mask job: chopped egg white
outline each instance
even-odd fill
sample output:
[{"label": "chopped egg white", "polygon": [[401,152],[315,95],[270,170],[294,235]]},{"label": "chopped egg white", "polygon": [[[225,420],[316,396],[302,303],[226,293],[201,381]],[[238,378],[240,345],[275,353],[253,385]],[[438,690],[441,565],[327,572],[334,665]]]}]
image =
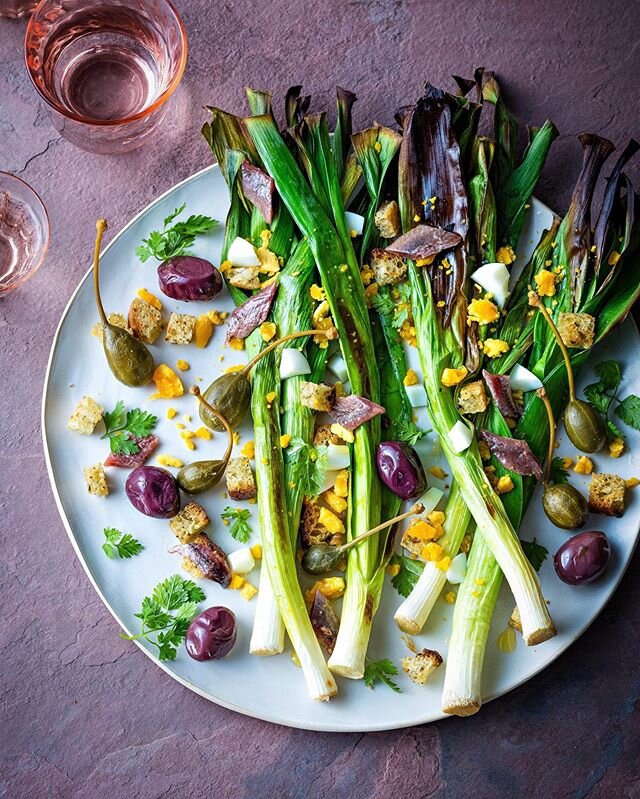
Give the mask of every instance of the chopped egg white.
[{"label": "chopped egg white", "polygon": [[230,552],[227,557],[228,562],[233,574],[246,574],[252,571],[255,566],[255,560],[249,547],[243,547],[243,548]]},{"label": "chopped egg white", "polygon": [[348,230],[351,231],[351,230],[355,231],[357,235],[362,235],[364,227],[365,219],[362,215],[351,212],[345,212],[345,217]]},{"label": "chopped egg white", "polygon": [[427,405],[427,396],[426,391],[423,385],[418,384],[414,385],[405,386],[405,390],[410,403],[413,408],[424,407]]},{"label": "chopped egg white", "polygon": [[508,287],[510,274],[505,264],[496,262],[485,264],[472,273],[471,280],[492,295],[497,305],[501,308],[504,306],[509,293]]},{"label": "chopped egg white", "polygon": [[472,431],[465,423],[460,420],[459,419],[451,429],[448,435],[451,446],[455,453],[459,453],[467,449],[471,444],[473,437]]},{"label": "chopped egg white", "polygon": [[286,348],[282,350],[280,365],[280,378],[283,380],[291,377],[310,374],[311,370],[310,366],[305,356],[300,350],[293,348]]},{"label": "chopped egg white", "polygon": [[255,249],[251,243],[240,237],[236,237],[230,245],[227,255],[227,259],[233,266],[240,267],[255,267],[260,266],[260,261],[257,256]]},{"label": "chopped egg white", "polygon": [[453,558],[446,574],[448,582],[455,585],[462,583],[465,577],[467,568],[467,557],[465,553],[460,553]]},{"label": "chopped egg white", "polygon": [[510,380],[510,386],[513,391],[521,391],[526,392],[535,390],[543,386],[542,381],[528,369],[516,363],[509,376]]}]

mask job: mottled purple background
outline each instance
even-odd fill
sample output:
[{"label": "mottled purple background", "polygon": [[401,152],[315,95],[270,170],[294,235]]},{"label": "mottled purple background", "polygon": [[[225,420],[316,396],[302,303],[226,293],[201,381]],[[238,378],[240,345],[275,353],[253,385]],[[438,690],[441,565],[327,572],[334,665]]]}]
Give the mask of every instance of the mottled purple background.
[{"label": "mottled purple background", "polygon": [[54,505],[43,460],[39,420],[41,388],[52,334],[69,296],[87,267],[96,216],[107,216],[114,231],[160,193],[210,162],[198,132],[206,102],[241,111],[243,85],[272,89],[278,97],[289,84],[301,82],[324,106],[337,83],[357,90],[356,123],[391,120],[394,108],[415,98],[425,78],[440,84],[452,73],[467,75],[479,64],[498,71],[515,110],[536,125],[549,115],[561,129],[538,193],[550,206],[563,211],[580,159],[574,135],[588,128],[621,143],[639,129],[639,3],[626,0],[579,2],[455,2],[384,0],[336,2],[178,0],[188,33],[191,49],[185,77],[157,140],[140,152],[114,158],[84,154],[57,136],[25,75],[21,49],[25,23],[0,21],[0,168],[21,175],[40,192],[50,211],[53,235],[50,253],[37,277],[0,303],[0,482],[1,574],[0,796],[19,798],[119,799],[172,797],[242,799],[342,796],[351,799],[415,799],[430,797],[640,797],[640,736],[638,658],[640,619],[639,561],[636,557],[617,594],[588,632],[547,671],[510,695],[487,705],[478,716],[389,733],[330,735],[291,730],[248,719],[212,705],[173,682],[136,649],[118,638],[116,625],[95,594],[73,554]]}]

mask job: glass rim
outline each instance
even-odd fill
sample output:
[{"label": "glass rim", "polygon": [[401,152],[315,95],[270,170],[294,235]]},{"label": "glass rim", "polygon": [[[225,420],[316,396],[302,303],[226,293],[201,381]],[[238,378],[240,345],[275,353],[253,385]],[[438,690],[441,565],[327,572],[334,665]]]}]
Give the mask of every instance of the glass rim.
[{"label": "glass rim", "polygon": [[5,290],[0,292],[0,296],[13,290],[24,283],[38,271],[45,259],[49,248],[51,236],[51,226],[49,214],[46,206],[39,194],[31,185],[21,178],[12,173],[0,170],[0,178],[20,183],[35,200],[42,212],[44,220],[44,240],[41,248],[33,267]]},{"label": "glass rim", "polygon": [[41,7],[45,7],[50,0],[40,0],[29,19],[26,31],[24,45],[24,55],[26,68],[33,86],[47,105],[66,118],[87,125],[107,128],[122,125],[145,118],[159,108],[170,98],[182,79],[186,66],[188,45],[186,31],[180,15],[171,0],[161,0],[169,9],[177,22],[180,34],[181,45],[180,60],[174,75],[168,86],[156,99],[153,103],[135,114],[122,118],[111,120],[95,120],[76,114],[63,106],[51,95],[43,91],[36,80],[34,71],[29,64],[28,45],[33,33]]}]

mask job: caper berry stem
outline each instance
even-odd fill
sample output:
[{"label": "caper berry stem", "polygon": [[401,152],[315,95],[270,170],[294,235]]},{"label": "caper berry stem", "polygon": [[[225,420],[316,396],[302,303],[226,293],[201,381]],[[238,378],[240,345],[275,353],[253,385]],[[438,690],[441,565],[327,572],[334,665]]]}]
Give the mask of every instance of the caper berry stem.
[{"label": "caper berry stem", "polygon": [[222,459],[223,463],[227,464],[230,458],[233,446],[233,431],[224,416],[217,411],[202,395],[198,386],[192,386],[190,389],[190,393],[197,398],[198,402],[204,406],[214,416],[222,423],[227,433],[228,439],[227,447]]},{"label": "caper berry stem", "polygon": [[576,399],[574,376],[570,358],[567,348],[556,326],[543,302],[535,292],[531,291],[529,294],[529,300],[530,304],[538,308],[552,331],[560,349],[565,363],[568,381],[569,394],[572,401]]},{"label": "caper berry stem", "polygon": [[350,541],[336,548],[339,552],[345,552],[364,540],[370,537],[376,533],[388,528],[397,523],[404,520],[410,516],[422,513],[424,510],[424,505],[419,502],[413,505],[409,510],[401,514],[374,527]]},{"label": "caper berry stem", "polygon": [[536,394],[542,401],[545,406],[548,418],[550,431],[549,434],[549,445],[548,454],[543,483],[545,486],[549,484],[552,459],[555,446],[555,420],[553,414],[553,410],[546,391],[544,387],[536,390]]},{"label": "caper berry stem", "polygon": [[250,371],[259,361],[264,356],[275,349],[282,344],[290,340],[308,336],[323,335],[331,340],[337,338],[338,334],[336,327],[332,327],[325,329],[314,329],[303,331],[295,332],[278,339],[267,346],[251,359],[246,366],[239,372],[247,376]]},{"label": "caper berry stem", "polygon": [[106,219],[101,218],[96,221],[96,235],[94,249],[93,266],[94,288],[94,292],[100,317],[103,324],[107,326],[108,322],[101,299],[99,284],[99,258],[103,233],[108,229],[108,224]]}]

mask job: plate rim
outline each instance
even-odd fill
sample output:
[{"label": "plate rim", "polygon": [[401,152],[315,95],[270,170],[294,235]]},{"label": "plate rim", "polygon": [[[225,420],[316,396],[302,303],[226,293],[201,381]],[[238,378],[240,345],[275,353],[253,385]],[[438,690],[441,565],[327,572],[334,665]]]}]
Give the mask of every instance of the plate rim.
[{"label": "plate rim", "polygon": [[[294,729],[301,729],[317,732],[350,733],[376,732],[413,727],[453,717],[441,711],[436,714],[430,713],[423,718],[405,723],[386,723],[355,726],[349,724],[314,722],[293,722],[274,713],[262,713],[247,709],[205,690],[178,674],[157,657],[138,640],[133,640],[136,645],[151,661],[171,678],[203,698],[217,705],[249,717]],[[43,385],[41,407],[41,426],[44,455],[50,484],[58,512],[75,554],[91,584],[103,604],[120,627],[126,634],[131,635],[131,631],[118,615],[105,596],[79,546],[63,506],[53,468],[47,434],[46,412],[48,391],[62,327],[80,291],[93,272],[90,266],[71,295],[62,313],[53,337],[47,363]],[[637,530],[626,564],[613,584],[598,612],[581,626],[574,637],[551,655],[547,656],[534,670],[503,691],[496,691],[483,696],[483,706],[496,698],[507,695],[538,675],[572,646],[601,614],[618,588],[628,569],[638,544],[640,530]],[[102,258],[125,232],[176,190],[219,168],[216,161],[173,185],[138,212],[119,230],[101,252]],[[633,316],[629,314],[623,324],[630,323],[636,342],[640,347],[640,332]],[[546,204],[534,197],[535,202],[543,209],[554,213]]]}]

